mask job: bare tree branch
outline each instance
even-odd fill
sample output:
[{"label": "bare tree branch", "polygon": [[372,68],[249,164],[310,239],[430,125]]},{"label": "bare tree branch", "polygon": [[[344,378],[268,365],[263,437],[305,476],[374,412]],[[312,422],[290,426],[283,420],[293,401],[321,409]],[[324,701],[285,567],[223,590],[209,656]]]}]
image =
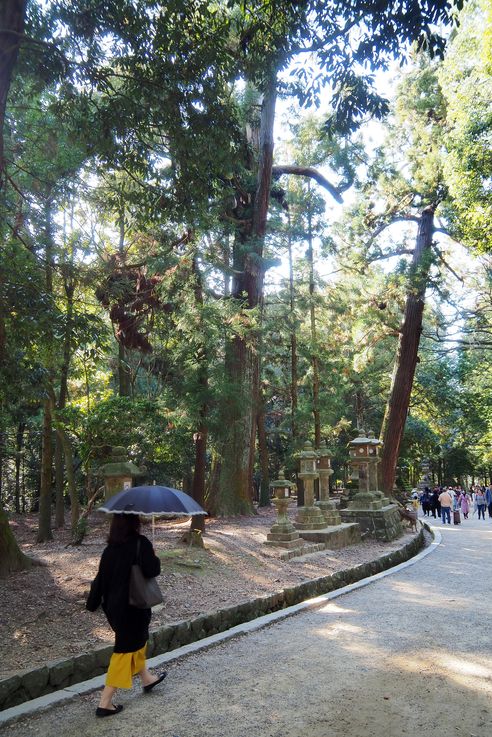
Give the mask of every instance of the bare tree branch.
[{"label": "bare tree branch", "polygon": [[466,248],[465,247],[462,242],[453,237],[446,228],[442,227],[438,227],[440,228],[435,228],[434,232],[437,233],[441,233],[445,235],[451,240],[458,245],[464,248]]},{"label": "bare tree branch", "polygon": [[313,179],[330,193],[337,203],[343,204],[343,200],[338,189],[325,178],[319,171],[312,167],[306,167],[290,165],[281,165],[272,167],[272,176],[279,176],[285,174],[292,174],[298,176],[302,176],[309,177]]},{"label": "bare tree branch", "polygon": [[444,266],[452,273],[455,278],[463,284],[464,284],[464,279],[457,274],[444,258],[444,257],[441,251],[436,246],[434,249],[437,255]]},{"label": "bare tree branch", "polygon": [[[419,217],[412,215],[400,215],[402,216],[393,217],[388,221],[383,223],[377,227],[375,231],[371,235],[366,245],[367,247],[371,245],[386,229],[395,224],[399,222],[412,222],[419,223]],[[413,248],[411,252],[413,253]]]},{"label": "bare tree branch", "polygon": [[401,247],[391,251],[384,252],[380,252],[378,255],[370,256],[365,259],[367,263],[373,263],[373,262],[390,258],[403,255],[413,255],[415,249],[411,248],[405,248]]},{"label": "bare tree branch", "polygon": [[425,334],[426,338],[434,342],[442,344],[447,343],[452,343],[455,345],[448,350],[454,350],[457,345],[465,349],[477,349],[492,346],[492,340],[478,340],[476,339],[472,342],[467,340],[447,337],[443,337],[436,335]]}]

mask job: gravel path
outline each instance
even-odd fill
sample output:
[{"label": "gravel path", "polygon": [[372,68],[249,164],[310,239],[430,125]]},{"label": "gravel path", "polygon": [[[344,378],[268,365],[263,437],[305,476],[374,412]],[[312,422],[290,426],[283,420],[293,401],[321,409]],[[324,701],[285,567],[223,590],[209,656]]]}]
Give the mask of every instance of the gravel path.
[{"label": "gravel path", "polygon": [[121,693],[118,699],[125,707],[123,714],[100,721],[93,717],[97,694],[83,697],[3,728],[5,737],[90,735],[146,737],[397,737],[408,734],[420,737],[489,737],[492,733],[492,649],[489,627],[492,580],[492,521],[471,519],[458,527],[442,526],[442,544],[421,562],[327,603],[320,608],[299,614],[258,632],[231,641],[178,661],[171,669],[162,689],[144,697],[138,689]]}]

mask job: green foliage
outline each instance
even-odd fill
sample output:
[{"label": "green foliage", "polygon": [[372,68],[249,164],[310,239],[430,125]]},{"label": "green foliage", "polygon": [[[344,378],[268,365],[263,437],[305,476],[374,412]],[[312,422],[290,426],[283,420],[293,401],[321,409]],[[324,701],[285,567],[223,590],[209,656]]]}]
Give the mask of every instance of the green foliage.
[{"label": "green foliage", "polygon": [[405,427],[405,431],[400,456],[400,464],[409,463],[419,464],[425,458],[432,457],[435,451],[439,438],[432,430],[428,423],[423,419],[410,415],[407,420]]},{"label": "green foliage", "polygon": [[44,395],[46,372],[42,357],[46,349],[45,337],[49,326],[59,317],[55,306],[39,284],[39,272],[35,260],[15,239],[5,244],[0,251],[0,307],[5,326],[6,336],[4,359],[0,365],[0,394],[3,404],[13,409],[22,406],[36,406]]},{"label": "green foliage", "polygon": [[489,0],[474,0],[466,4],[461,16],[461,26],[452,40],[440,73],[440,78],[447,104],[447,135],[446,144],[448,152],[445,168],[446,180],[454,201],[447,213],[456,236],[466,244],[480,252],[490,252],[492,248],[492,66],[491,58],[492,10]]},{"label": "green foliage", "polygon": [[112,397],[95,405],[85,420],[84,439],[80,449],[83,460],[89,461],[94,468],[107,460],[111,447],[122,446],[128,450],[129,456],[137,465],[144,465],[147,470],[146,474],[151,480],[155,479],[159,483],[175,483],[188,471],[192,456],[192,447],[189,429],[178,412],[172,412],[159,402],[123,397]]}]

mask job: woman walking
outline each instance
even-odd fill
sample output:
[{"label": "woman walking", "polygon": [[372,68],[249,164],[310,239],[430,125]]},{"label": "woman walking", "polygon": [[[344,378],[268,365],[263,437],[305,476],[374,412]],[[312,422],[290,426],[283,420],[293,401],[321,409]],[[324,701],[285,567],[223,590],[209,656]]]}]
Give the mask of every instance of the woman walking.
[{"label": "woman walking", "polygon": [[476,515],[477,509],[476,494],[476,490],[474,486],[472,486],[471,489],[471,496],[473,509],[472,516]]},{"label": "woman walking", "polygon": [[475,500],[477,505],[478,517],[479,520],[481,516],[485,521],[485,513],[486,501],[484,493],[480,487],[477,487],[475,495]]},{"label": "woman walking", "polygon": [[113,697],[117,688],[131,689],[133,676],[138,674],[145,692],[149,692],[166,677],[166,673],[155,676],[146,668],[146,645],[149,635],[149,626],[151,618],[151,609],[140,609],[129,604],[129,590],[131,566],[138,561],[145,578],[152,578],[160,574],[160,559],[155,555],[151,542],[144,536],[140,534],[140,521],[138,515],[128,514],[114,514],[111,524],[108,539],[108,544],[102,554],[97,575],[92,583],[86,606],[89,611],[96,611],[101,604],[109,623],[115,634],[115,643],[108,670],[105,684],[96,713],[97,718],[115,715],[122,710],[124,706],[113,704]]},{"label": "woman walking", "polygon": [[466,491],[462,491],[458,499],[464,519],[468,519],[469,509],[469,496]]},{"label": "woman walking", "polygon": [[421,498],[422,510],[424,516],[429,516],[431,509],[431,498],[430,491],[429,487],[425,487],[424,491]]},{"label": "woman walking", "polygon": [[436,514],[440,508],[438,499],[439,495],[437,488],[434,488],[430,494],[430,511],[434,519],[436,518]]}]

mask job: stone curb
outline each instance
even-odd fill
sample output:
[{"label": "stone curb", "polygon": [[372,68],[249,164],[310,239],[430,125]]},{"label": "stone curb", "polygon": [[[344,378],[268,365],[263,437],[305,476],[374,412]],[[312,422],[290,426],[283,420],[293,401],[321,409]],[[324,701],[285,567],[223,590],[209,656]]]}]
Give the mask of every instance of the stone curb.
[{"label": "stone curb", "polygon": [[[423,529],[406,545],[377,559],[325,577],[317,578],[254,600],[193,619],[165,626],[151,633],[148,646],[149,666],[153,667],[169,662],[236,636],[250,632],[309,608],[322,605],[325,601],[342,595],[414,563],[434,550],[441,540],[440,532],[424,524],[425,528],[434,536],[434,543],[422,550],[424,543]],[[0,724],[96,689],[103,685],[105,672],[113,649],[111,644],[68,660],[53,662],[32,670],[22,672],[0,682]]]}]

